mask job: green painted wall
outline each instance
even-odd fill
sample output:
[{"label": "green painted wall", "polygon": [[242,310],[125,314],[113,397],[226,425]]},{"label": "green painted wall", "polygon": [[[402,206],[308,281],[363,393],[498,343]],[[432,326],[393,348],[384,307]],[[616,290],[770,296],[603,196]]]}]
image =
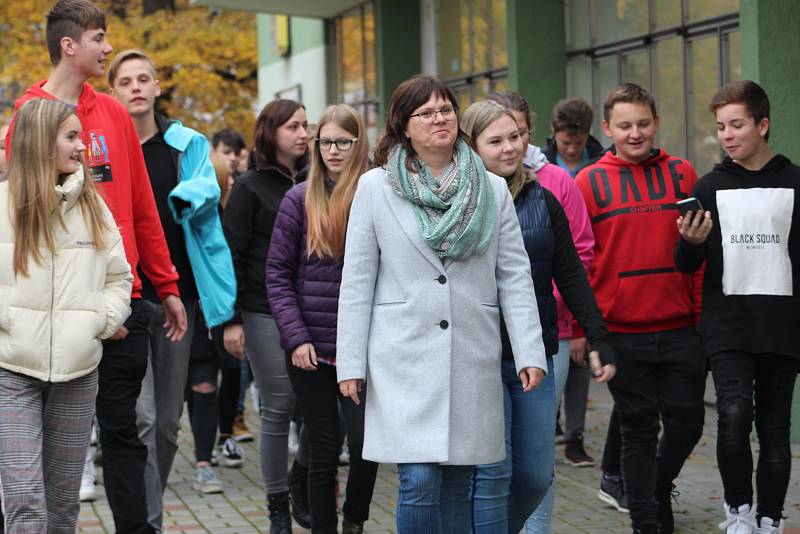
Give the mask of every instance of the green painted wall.
[{"label": "green painted wall", "polygon": [[[290,33],[290,54],[295,55],[314,48],[325,46],[324,20],[299,17],[290,17],[289,21]],[[284,58],[276,53],[274,48],[274,15],[264,14],[257,14],[258,45],[259,55],[259,65],[264,66],[284,60]]]},{"label": "green painted wall", "polygon": [[508,0],[507,5],[509,88],[517,91],[527,99],[532,109],[539,117],[536,138],[537,143],[541,144],[549,133],[547,126],[552,108],[556,102],[566,96],[566,64],[564,0]]},{"label": "green painted wall", "polygon": [[[800,24],[800,3],[796,0],[740,0],[740,13],[742,61],[742,77],[758,82],[764,88],[770,98],[771,112],[770,145],[775,152],[784,154],[796,163],[800,163],[800,90],[797,83],[797,77],[800,70],[800,40],[797,35]],[[800,442],[800,389],[796,386],[792,414],[792,439]]]},{"label": "green painted wall", "polygon": [[381,123],[384,121],[389,99],[396,88],[401,82],[421,71],[420,7],[418,1],[376,0],[376,49],[377,85],[380,108]]},{"label": "green painted wall", "polygon": [[740,11],[742,62],[742,74],[745,79],[752,79],[762,85],[769,95],[771,107],[771,123],[770,144],[774,151],[784,154],[795,162],[800,163],[800,90],[797,83],[797,78],[800,71],[800,39],[798,32],[800,25],[800,3],[796,0],[741,0]]}]

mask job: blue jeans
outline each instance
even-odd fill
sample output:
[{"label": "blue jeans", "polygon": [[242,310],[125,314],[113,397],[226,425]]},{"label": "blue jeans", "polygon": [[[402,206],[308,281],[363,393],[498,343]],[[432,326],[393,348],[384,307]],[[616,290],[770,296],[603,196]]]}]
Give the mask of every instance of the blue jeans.
[{"label": "blue jeans", "polygon": [[[554,479],[542,501],[525,523],[525,534],[549,534],[551,530],[552,515],[556,488],[555,479]],[[570,367],[571,357],[569,347],[569,339],[563,339],[559,341],[559,349],[557,354],[553,357],[555,386],[555,398],[556,400],[554,414],[558,406],[558,401],[561,397],[564,391]]]},{"label": "blue jeans", "polygon": [[474,466],[453,466],[430,463],[418,463],[414,464],[398,464],[399,479],[400,483],[396,517],[397,534],[460,534],[469,533],[472,528],[471,502],[469,496],[469,487],[474,471]]},{"label": "blue jeans", "polygon": [[473,483],[474,532],[490,534],[520,531],[525,521],[541,502],[552,482],[554,474],[554,449],[556,401],[552,357],[547,356],[548,372],[538,388],[528,394],[524,392],[513,362],[502,362],[502,376],[504,388],[505,434],[507,455],[505,460],[494,464],[477,466]]}]

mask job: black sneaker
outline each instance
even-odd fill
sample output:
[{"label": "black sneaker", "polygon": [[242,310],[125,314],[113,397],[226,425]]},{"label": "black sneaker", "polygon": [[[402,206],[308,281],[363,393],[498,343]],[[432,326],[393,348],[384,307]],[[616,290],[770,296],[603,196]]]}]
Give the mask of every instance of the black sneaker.
[{"label": "black sneaker", "polygon": [[615,508],[620,512],[627,514],[629,512],[626,493],[624,487],[624,482],[621,476],[617,475],[611,475],[603,474],[601,481],[601,486],[598,495],[599,499]]},{"label": "black sneaker", "polygon": [[594,459],[586,453],[583,443],[583,439],[582,437],[578,439],[566,441],[565,452],[566,461],[571,465],[577,467],[590,467],[594,466]]},{"label": "black sneaker", "polygon": [[662,531],[657,523],[647,523],[649,524],[642,525],[638,527],[633,529],[633,534],[662,534]]},{"label": "black sneaker", "polygon": [[663,534],[674,534],[674,520],[672,508],[672,499],[677,504],[677,497],[681,494],[675,488],[675,484],[671,484],[668,488],[656,491],[656,496],[658,503],[658,512],[657,519]]}]

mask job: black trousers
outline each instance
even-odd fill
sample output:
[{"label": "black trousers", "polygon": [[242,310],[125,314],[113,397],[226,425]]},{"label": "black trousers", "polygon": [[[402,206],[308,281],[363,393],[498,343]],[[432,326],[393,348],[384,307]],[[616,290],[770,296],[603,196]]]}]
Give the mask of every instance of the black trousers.
[{"label": "black trousers", "polygon": [[609,420],[607,435],[602,458],[602,470],[604,474],[621,476],[621,435],[619,417],[619,411],[614,404]]},{"label": "black trousers", "polygon": [[717,396],[718,426],[717,457],[724,488],[725,501],[729,505],[753,504],[752,476],[753,462],[750,439],[754,415],[760,450],[756,474],[758,501],[758,516],[780,519],[791,472],[790,426],[793,391],[798,369],[798,360],[783,355],[759,354],[729,351],[715,354],[709,358]]},{"label": "black trousers", "polygon": [[97,416],[100,428],[100,440],[103,453],[102,460],[105,490],[118,534],[135,534],[156,532],[148,522],[144,476],[148,448],[139,440],[136,419],[136,403],[147,366],[149,340],[147,307],[138,298],[131,301],[132,314],[124,325],[130,331],[126,339],[104,342],[103,355],[99,367],[99,387],[96,405]]},{"label": "black trousers", "polygon": [[[632,523],[635,529],[656,521],[658,506],[655,495],[657,491],[667,491],[701,436],[704,419],[703,397],[707,373],[705,359],[698,336],[692,327],[675,330],[641,334],[613,334],[609,337],[617,355],[617,375],[608,383],[619,414],[622,439],[622,472],[625,483]],[[665,431],[659,443],[659,420]]]},{"label": "black trousers", "polygon": [[366,387],[360,392],[361,403],[357,406],[351,399],[342,397],[339,391],[335,366],[320,364],[316,371],[306,371],[293,366],[287,354],[287,367],[297,401],[303,416],[304,429],[308,439],[308,489],[313,533],[337,533],[337,522],[335,484],[340,448],[339,403],[346,422],[347,437],[350,454],[350,463],[343,514],[348,521],[362,522],[367,520],[378,468],[378,464],[362,458],[364,430],[364,411]]}]

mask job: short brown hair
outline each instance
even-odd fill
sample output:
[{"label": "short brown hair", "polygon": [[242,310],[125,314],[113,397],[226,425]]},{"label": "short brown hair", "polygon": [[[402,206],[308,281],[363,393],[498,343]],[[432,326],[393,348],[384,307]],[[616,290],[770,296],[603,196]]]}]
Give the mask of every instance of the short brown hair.
[{"label": "short brown hair", "polygon": [[518,93],[510,90],[499,92],[494,92],[487,98],[500,104],[511,111],[516,111],[524,114],[529,132],[533,138],[534,122],[537,116],[531,109],[526,99]]},{"label": "short brown hair", "polygon": [[649,105],[654,118],[658,117],[655,101],[651,94],[639,85],[632,83],[624,83],[611,91],[606,98],[604,105],[604,120],[608,122],[614,106],[618,103],[631,103]]},{"label": "short brown hair", "polygon": [[591,128],[593,120],[593,111],[589,103],[585,100],[581,98],[572,98],[568,99],[563,99],[556,103],[553,109],[551,121],[551,127],[554,133],[562,131],[578,133],[588,133]]},{"label": "short brown hair", "polygon": [[[417,156],[410,140],[404,133],[414,110],[427,103],[431,96],[436,95],[449,102],[457,112],[458,108],[458,103],[450,88],[437,78],[429,75],[416,75],[400,84],[393,93],[389,102],[385,130],[375,150],[374,166],[379,167],[385,165],[394,146],[400,144],[405,150],[407,154],[407,165],[411,164]],[[465,134],[458,128],[458,136],[466,141]]]},{"label": "short brown hair", "polygon": [[[753,118],[757,125],[764,119],[770,119],[770,105],[768,97],[766,93],[760,85],[751,80],[741,80],[729,83],[718,89],[712,98],[709,105],[709,109],[714,115],[719,108],[729,104],[740,104],[744,105],[748,112]],[[768,141],[769,135],[769,130],[765,137]]]},{"label": "short brown hair", "polygon": [[127,49],[117,54],[108,67],[108,79],[109,85],[113,87],[119,68],[125,61],[137,59],[144,61],[148,64],[152,71],[154,78],[157,78],[157,73],[155,63],[142,51],[138,49]]},{"label": "short brown hair", "polygon": [[87,29],[106,29],[106,21],[104,13],[98,6],[89,0],[59,0],[48,13],[46,27],[46,41],[52,65],[57,66],[61,59],[61,39],[66,36],[78,42],[83,34]]},{"label": "short brown hair", "polygon": [[[272,167],[276,167],[291,175],[291,169],[287,169],[280,164],[277,158],[277,137],[276,132],[279,127],[288,122],[296,111],[301,108],[306,109],[303,105],[295,101],[286,99],[277,99],[268,103],[262,110],[256,119],[253,142],[255,165],[257,169],[262,170]],[[307,153],[296,162],[296,169],[301,169],[307,165],[308,157]]]}]

